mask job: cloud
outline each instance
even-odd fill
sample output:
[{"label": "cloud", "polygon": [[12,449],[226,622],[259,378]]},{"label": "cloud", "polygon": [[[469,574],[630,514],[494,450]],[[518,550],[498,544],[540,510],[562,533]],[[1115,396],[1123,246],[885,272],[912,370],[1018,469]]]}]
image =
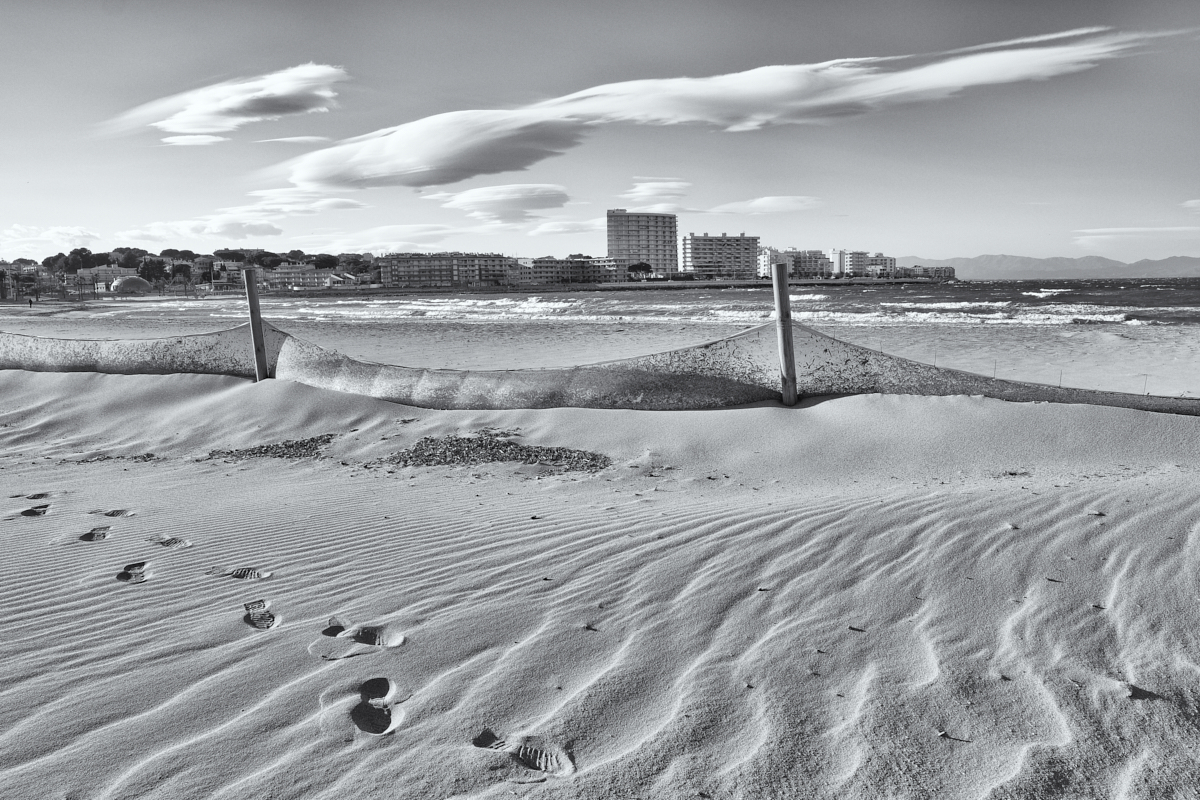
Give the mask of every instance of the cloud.
[{"label": "cloud", "polygon": [[115,238],[154,242],[172,242],[182,238],[203,237],[216,237],[226,239],[242,240],[254,236],[274,236],[283,234],[283,230],[270,222],[262,221],[249,221],[227,218],[214,217],[207,219],[187,220],[167,222],[154,222],[140,228],[117,232]]},{"label": "cloud", "polygon": [[570,119],[556,119],[552,114],[518,111],[461,111],[445,113],[357,137],[301,156],[289,163],[290,179],[297,186],[316,188],[364,188],[386,186],[422,187],[454,183],[476,176],[523,169],[575,147],[582,141],[585,125]]},{"label": "cloud", "polygon": [[676,178],[659,178],[634,176],[634,187],[619,196],[641,204],[653,201],[668,201],[683,197],[691,187],[692,183]]},{"label": "cloud", "polygon": [[608,84],[509,110],[469,110],[444,113],[367,134],[298,157],[287,164],[293,184],[309,188],[443,185],[477,176],[524,169],[579,145],[590,128],[604,124],[676,125],[697,124],[730,132],[751,131],[771,125],[827,123],[903,104],[947,99],[971,87],[1043,79],[1089,69],[1101,62],[1125,55],[1158,34],[1101,32],[1108,29],[1087,28],[925,56],[845,59],[815,64],[765,66],[737,73],[699,78],[644,79]]},{"label": "cloud", "polygon": [[330,137],[320,136],[293,136],[289,137],[283,137],[259,140],[255,143],[268,143],[272,142],[305,144],[316,143],[322,143],[330,141]]},{"label": "cloud", "polygon": [[709,209],[707,213],[722,214],[747,214],[751,215],[805,211],[819,206],[821,202],[819,198],[808,196],[766,196],[750,200],[727,203]]},{"label": "cloud", "polygon": [[584,221],[562,220],[549,220],[540,224],[528,232],[530,236],[590,233],[606,230],[607,219],[604,217]]},{"label": "cloud", "polygon": [[1076,244],[1085,248],[1096,248],[1122,241],[1141,239],[1164,240],[1200,240],[1200,226],[1170,226],[1168,227],[1123,227],[1084,229],[1074,231]]},{"label": "cloud", "polygon": [[426,199],[442,201],[442,206],[467,212],[468,216],[490,222],[513,223],[523,222],[534,218],[530,211],[563,207],[570,199],[563,186],[552,184],[511,184],[476,188],[456,193],[443,192],[426,195]]},{"label": "cloud", "polygon": [[164,137],[160,140],[165,144],[175,146],[200,146],[214,144],[223,141],[229,141],[229,137],[202,134],[200,135],[183,135]]},{"label": "cloud", "polygon": [[1200,199],[1186,201],[1181,204],[1183,208],[1195,212],[1200,213]]},{"label": "cloud", "polygon": [[341,232],[295,237],[295,243],[303,249],[315,252],[394,252],[421,251],[453,235],[484,231],[477,229],[434,224],[410,224],[381,226],[354,232]]},{"label": "cloud", "polygon": [[227,81],[150,102],[123,114],[111,123],[117,129],[128,129],[148,125],[166,132],[185,134],[211,134],[231,131],[249,123],[305,113],[324,112],[335,106],[333,84],[349,77],[341,67],[308,63],[260,76]]},{"label": "cloud", "polygon": [[79,247],[88,247],[90,243],[99,239],[98,235],[80,226],[55,226],[43,228],[18,224],[14,224],[0,232],[0,254],[7,259],[23,257],[35,257],[39,259],[61,252],[66,252]]},{"label": "cloud", "polygon": [[257,200],[248,204],[223,208],[214,213],[187,220],[161,221],[118,233],[121,238],[159,242],[191,237],[211,237],[243,239],[253,236],[278,236],[284,232],[276,223],[289,217],[314,214],[328,210],[365,208],[367,204],[347,198],[330,197],[320,193],[291,187],[253,191],[248,193]]}]

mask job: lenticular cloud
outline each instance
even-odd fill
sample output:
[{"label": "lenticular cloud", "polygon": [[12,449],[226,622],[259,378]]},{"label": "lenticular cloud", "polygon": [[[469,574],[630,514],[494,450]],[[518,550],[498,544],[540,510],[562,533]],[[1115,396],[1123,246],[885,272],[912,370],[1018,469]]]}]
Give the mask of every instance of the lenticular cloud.
[{"label": "lenticular cloud", "polygon": [[973,86],[1045,79],[1091,68],[1102,61],[1124,55],[1157,34],[1126,34],[1091,28],[973,47],[929,56],[847,59],[814,64],[766,66],[732,74],[698,78],[647,79],[608,84],[509,110],[466,110],[441,114],[381,130],[314,151],[289,162],[290,178],[295,185],[313,189],[443,185],[482,175],[520,170],[579,145],[592,126],[614,123],[649,125],[697,124],[731,132],[748,131],[779,124],[827,123],[901,104],[945,99]]},{"label": "lenticular cloud", "polygon": [[309,63],[260,76],[224,82],[160,99],[131,110],[113,122],[118,128],[128,128],[149,125],[166,132],[193,135],[229,132],[249,123],[305,113],[325,112],[334,106],[333,84],[349,77],[341,67]]}]

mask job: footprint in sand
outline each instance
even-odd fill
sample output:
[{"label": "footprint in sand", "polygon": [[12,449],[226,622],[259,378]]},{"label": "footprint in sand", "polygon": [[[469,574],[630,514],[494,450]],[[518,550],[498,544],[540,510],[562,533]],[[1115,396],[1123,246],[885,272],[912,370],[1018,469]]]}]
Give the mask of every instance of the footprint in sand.
[{"label": "footprint in sand", "polygon": [[100,509],[96,510],[93,510],[87,513],[116,518],[117,517],[131,517],[135,515],[135,512],[125,509],[121,509],[107,510]]},{"label": "footprint in sand", "polygon": [[342,660],[381,652],[389,648],[398,647],[407,643],[407,637],[384,625],[355,625],[345,622],[337,617],[331,617],[322,632],[323,637],[350,641],[357,645],[366,645],[369,649],[358,649],[342,646],[339,652],[318,641],[308,647],[309,654],[318,655],[324,660]]},{"label": "footprint in sand", "polygon": [[563,776],[573,774],[576,768],[571,754],[563,748],[547,742],[536,736],[522,736],[510,743],[503,738],[498,736],[490,728],[486,728],[471,741],[475,747],[508,753],[517,763],[528,769],[556,776]]},{"label": "footprint in sand", "polygon": [[43,504],[21,511],[19,515],[26,517],[38,517],[46,515],[50,507],[49,504]]},{"label": "footprint in sand", "polygon": [[134,584],[145,582],[147,576],[145,573],[146,562],[135,562],[135,563],[127,565],[116,576],[117,580],[127,583]]},{"label": "footprint in sand", "polygon": [[265,579],[271,577],[273,573],[269,571],[263,570],[253,567],[247,567],[224,569],[220,567],[214,567],[206,571],[206,575],[217,575],[223,577],[230,577],[241,580],[254,580]]},{"label": "footprint in sand", "polygon": [[95,542],[107,539],[111,526],[100,526],[92,529],[88,532],[79,537],[81,541]]},{"label": "footprint in sand", "polygon": [[352,709],[351,718],[359,729],[369,734],[379,736],[387,734],[395,730],[403,719],[404,713],[394,708],[394,700],[396,693],[396,686],[389,678],[372,678],[364,682],[359,689],[361,702]]},{"label": "footprint in sand", "polygon": [[187,548],[192,546],[192,543],[187,539],[175,537],[154,536],[145,540],[169,548]]},{"label": "footprint in sand", "polygon": [[257,600],[243,605],[247,613],[243,619],[246,623],[259,630],[268,630],[278,625],[278,618],[268,610],[269,601]]}]

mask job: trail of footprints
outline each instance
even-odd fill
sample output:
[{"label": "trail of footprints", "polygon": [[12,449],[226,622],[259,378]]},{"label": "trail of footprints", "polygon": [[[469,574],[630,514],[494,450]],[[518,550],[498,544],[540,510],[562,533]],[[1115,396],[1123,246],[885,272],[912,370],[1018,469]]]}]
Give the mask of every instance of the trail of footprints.
[{"label": "trail of footprints", "polygon": [[[571,754],[562,748],[542,741],[536,737],[521,737],[510,744],[487,727],[471,741],[474,747],[507,753],[522,767],[549,775],[562,776],[574,773],[575,767]],[[359,686],[360,701],[350,712],[351,719],[360,730],[372,736],[383,736],[394,731],[404,719],[404,713],[396,708],[397,685],[389,678],[380,677],[367,680]],[[382,648],[405,644],[404,635],[389,642],[382,626],[352,626],[333,616],[322,633],[327,636],[352,639],[355,643]],[[280,620],[271,610],[269,601],[261,599],[244,604],[244,622],[258,630],[269,630],[277,626]],[[253,567],[212,567],[204,574],[241,580],[262,580],[272,576],[273,572]],[[148,561],[138,561],[125,565],[115,577],[125,584],[142,584],[149,578]],[[186,538],[159,535],[145,540],[168,549],[191,548],[192,542]],[[113,525],[95,526],[79,537],[80,541],[95,543],[108,540],[113,531]],[[136,512],[126,509],[96,509],[88,513],[115,519],[134,517]],[[18,512],[25,517],[43,517],[50,511],[50,503],[42,503]],[[47,491],[24,495],[15,495],[10,499],[45,500],[52,496]]]},{"label": "trail of footprints", "polygon": [[[279,620],[269,609],[269,601],[257,600],[245,604],[246,615],[244,621],[256,629],[266,630],[276,626]],[[213,567],[205,573],[242,580],[256,580],[270,578],[272,572],[254,567],[243,567],[229,568]],[[115,576],[118,581],[128,584],[142,584],[151,576],[147,569],[148,561],[138,561],[124,566]],[[168,549],[190,548],[193,542],[183,537],[157,535],[145,540]],[[107,541],[113,532],[113,525],[94,526],[79,537],[80,541],[93,543]],[[135,517],[135,512],[128,509],[96,509],[87,513],[113,519]],[[21,517],[44,517],[50,510],[51,504],[44,503],[19,511]],[[51,492],[38,492],[30,494],[11,495],[9,499],[44,500],[51,498]]]}]

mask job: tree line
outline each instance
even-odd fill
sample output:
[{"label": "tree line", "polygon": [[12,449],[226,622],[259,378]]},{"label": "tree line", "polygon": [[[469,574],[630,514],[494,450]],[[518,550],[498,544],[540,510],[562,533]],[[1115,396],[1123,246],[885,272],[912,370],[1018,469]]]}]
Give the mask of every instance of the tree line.
[{"label": "tree line", "polygon": [[[311,264],[318,269],[341,269],[356,274],[368,271],[371,265],[362,254],[346,253],[337,256],[325,253],[307,255],[303,250],[294,249],[282,255],[267,251],[248,252],[234,249],[219,249],[210,254],[199,254],[187,249],[166,248],[156,255],[144,249],[132,247],[119,247],[107,252],[94,253],[87,248],[80,247],[70,251],[46,257],[40,262],[42,267],[53,274],[75,275],[82,269],[110,266],[135,269],[139,277],[151,282],[180,278],[186,281],[212,281],[214,261],[245,263],[270,269],[278,266],[286,260]],[[12,263],[18,267],[36,266],[39,262],[26,258],[17,258]]]}]

